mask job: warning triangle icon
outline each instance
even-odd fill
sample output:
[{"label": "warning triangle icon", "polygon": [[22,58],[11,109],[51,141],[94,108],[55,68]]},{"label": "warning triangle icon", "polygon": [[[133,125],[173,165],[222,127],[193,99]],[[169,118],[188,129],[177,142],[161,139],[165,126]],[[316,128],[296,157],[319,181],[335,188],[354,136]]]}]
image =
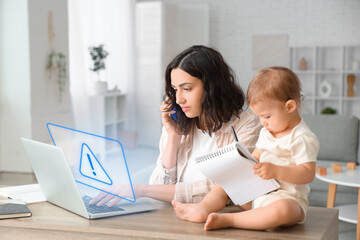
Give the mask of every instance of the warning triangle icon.
[{"label": "warning triangle icon", "polygon": [[114,183],[113,182],[107,173],[90,148],[86,143],[83,143],[81,148],[80,165],[80,172],[83,176],[91,179],[108,185],[112,185]]}]

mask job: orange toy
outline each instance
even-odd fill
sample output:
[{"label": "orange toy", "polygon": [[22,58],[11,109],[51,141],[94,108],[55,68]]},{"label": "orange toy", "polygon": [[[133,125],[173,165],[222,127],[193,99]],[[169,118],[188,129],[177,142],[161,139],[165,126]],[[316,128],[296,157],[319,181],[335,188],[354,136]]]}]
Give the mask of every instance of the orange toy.
[{"label": "orange toy", "polygon": [[332,164],[331,168],[332,166],[332,171],[335,173],[341,173],[342,169],[342,168],[341,164]]},{"label": "orange toy", "polygon": [[347,165],[347,169],[350,170],[355,170],[356,168],[356,162],[348,162]]},{"label": "orange toy", "polygon": [[327,169],[323,167],[318,167],[317,170],[317,174],[320,175],[327,175]]},{"label": "orange toy", "polygon": [[355,76],[356,75],[350,74],[348,75],[347,76],[347,82],[348,86],[347,95],[349,97],[354,97],[355,93],[354,92]]}]

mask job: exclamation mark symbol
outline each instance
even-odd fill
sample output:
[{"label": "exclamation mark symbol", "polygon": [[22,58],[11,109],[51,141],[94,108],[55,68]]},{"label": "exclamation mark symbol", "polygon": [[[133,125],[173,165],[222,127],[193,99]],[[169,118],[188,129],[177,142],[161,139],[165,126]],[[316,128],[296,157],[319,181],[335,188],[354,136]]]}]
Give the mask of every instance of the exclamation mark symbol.
[{"label": "exclamation mark symbol", "polygon": [[93,164],[92,163],[91,158],[89,154],[87,154],[91,167],[93,171],[93,173],[96,177],[96,174],[94,170]]}]

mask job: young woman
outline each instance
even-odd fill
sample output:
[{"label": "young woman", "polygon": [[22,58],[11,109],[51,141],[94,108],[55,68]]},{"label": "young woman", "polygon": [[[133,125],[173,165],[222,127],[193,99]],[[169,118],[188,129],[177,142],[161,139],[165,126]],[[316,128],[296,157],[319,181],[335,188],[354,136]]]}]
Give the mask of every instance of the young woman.
[{"label": "young woman", "polygon": [[[252,113],[244,110],[245,96],[242,90],[235,82],[233,70],[228,66],[219,52],[211,48],[203,46],[194,46],[185,50],[172,60],[167,67],[165,74],[165,100],[160,107],[162,118],[163,128],[160,140],[160,154],[157,161],[157,165],[150,178],[150,185],[134,185],[135,197],[148,197],[168,202],[174,199],[178,201],[188,203],[201,201],[214,185],[212,181],[206,178],[196,167],[194,161],[196,157],[213,151],[235,141],[230,127],[233,126],[240,141],[252,152],[255,146],[261,126],[257,117]],[[99,202],[98,205],[102,205],[114,197],[101,194],[91,203]],[[116,198],[107,205],[112,206],[122,199]],[[169,115],[176,113],[177,122]],[[118,193],[115,189],[111,191]]]}]

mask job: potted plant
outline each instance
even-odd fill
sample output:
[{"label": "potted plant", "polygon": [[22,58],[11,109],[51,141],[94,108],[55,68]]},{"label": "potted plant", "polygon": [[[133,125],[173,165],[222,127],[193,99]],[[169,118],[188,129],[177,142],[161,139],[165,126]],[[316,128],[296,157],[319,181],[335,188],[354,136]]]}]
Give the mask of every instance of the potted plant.
[{"label": "potted plant", "polygon": [[336,109],[334,109],[330,107],[328,107],[324,108],[321,112],[321,114],[336,114],[337,113]]},{"label": "potted plant", "polygon": [[105,69],[105,63],[104,61],[109,54],[104,48],[104,44],[100,44],[99,46],[90,46],[89,48],[91,59],[93,62],[93,67],[89,69],[97,74],[97,80],[94,84],[94,94],[99,94],[107,92],[108,89],[107,82],[103,81],[100,80],[100,71]]},{"label": "potted plant", "polygon": [[47,69],[49,72],[49,79],[51,79],[56,76],[56,81],[58,85],[59,97],[59,102],[62,102],[62,95],[65,91],[66,81],[67,77],[66,62],[66,58],[64,54],[60,52],[51,51],[51,52],[48,56],[47,65]]}]

